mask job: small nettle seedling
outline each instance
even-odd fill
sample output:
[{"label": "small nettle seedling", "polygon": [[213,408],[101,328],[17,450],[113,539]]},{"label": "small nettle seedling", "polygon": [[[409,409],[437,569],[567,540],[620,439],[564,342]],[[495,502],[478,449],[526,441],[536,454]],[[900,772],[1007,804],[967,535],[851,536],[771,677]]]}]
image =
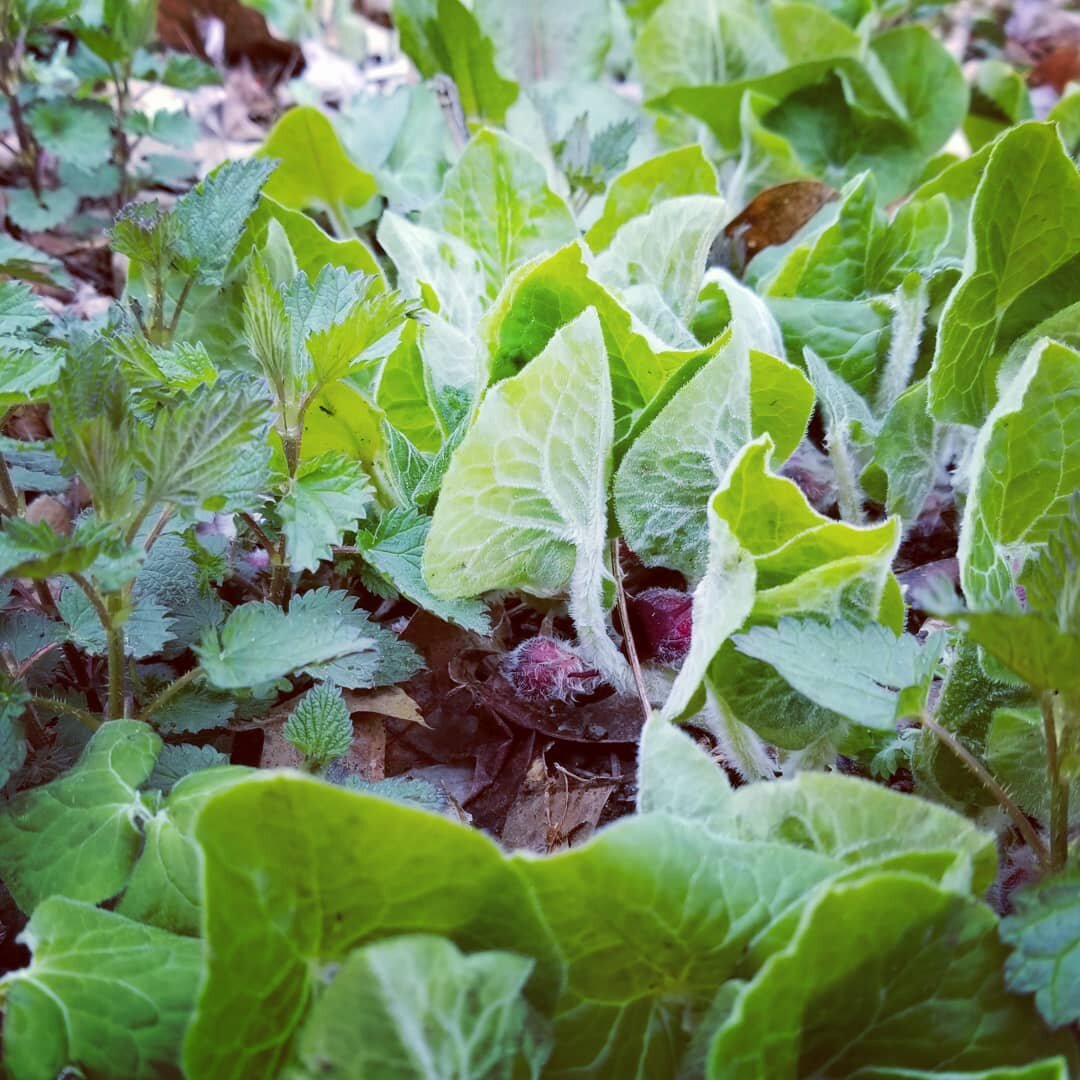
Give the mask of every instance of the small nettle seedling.
[{"label": "small nettle seedling", "polygon": [[327,681],[316,685],[303,697],[284,725],[283,734],[287,741],[304,756],[303,767],[311,772],[321,772],[329,763],[347,754],[352,745],[353,733],[352,721],[341,691],[331,682]]},{"label": "small nettle seedling", "polygon": [[538,635],[524,641],[503,657],[500,666],[501,672],[522,698],[543,701],[568,701],[576,695],[592,693],[602,681],[599,673],[587,663],[569,643],[546,635]]},{"label": "small nettle seedling", "polygon": [[631,620],[639,655],[643,659],[656,659],[665,664],[679,663],[689,650],[693,623],[692,612],[692,596],[679,590],[661,587],[650,587],[632,599]]}]

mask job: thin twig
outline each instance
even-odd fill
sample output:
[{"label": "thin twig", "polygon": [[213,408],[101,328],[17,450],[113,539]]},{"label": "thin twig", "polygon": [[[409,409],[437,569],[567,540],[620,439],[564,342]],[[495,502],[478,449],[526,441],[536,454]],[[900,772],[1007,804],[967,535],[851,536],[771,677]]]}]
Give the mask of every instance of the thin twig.
[{"label": "thin twig", "polygon": [[164,529],[170,518],[174,509],[171,504],[166,504],[147,537],[144,546],[144,551],[149,551]]},{"label": "thin twig", "polygon": [[272,557],[276,555],[276,549],[273,542],[249,512],[240,512],[239,516],[252,534],[260,546],[269,553]]},{"label": "thin twig", "polygon": [[987,769],[955,736],[927,714],[923,714],[920,721],[940,742],[953,752],[994,798],[1010,817],[1025,840],[1035,853],[1043,869],[1049,869],[1051,862],[1050,852],[1023,812]]},{"label": "thin twig", "polygon": [[653,711],[646,687],[630,625],[621,564],[619,556],[619,542],[616,538],[612,543],[612,562],[617,594],[618,607],[625,645],[636,688],[643,710],[645,722],[649,722]]}]

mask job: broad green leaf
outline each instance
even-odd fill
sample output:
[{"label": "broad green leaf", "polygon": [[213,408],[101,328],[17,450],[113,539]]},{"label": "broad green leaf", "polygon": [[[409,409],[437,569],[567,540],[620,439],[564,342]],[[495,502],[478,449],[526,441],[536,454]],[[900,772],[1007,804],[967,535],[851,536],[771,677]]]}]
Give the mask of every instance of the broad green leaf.
[{"label": "broad green leaf", "polygon": [[436,453],[448,442],[459,425],[464,421],[487,379],[486,359],[474,340],[437,315],[426,315],[423,324],[413,319],[405,324],[397,346],[380,368],[375,398],[391,426],[421,452]]},{"label": "broad green leaf", "polygon": [[453,325],[465,331],[471,330],[480,319],[486,288],[484,270],[478,253],[464,241],[454,236],[413,222],[388,210],[380,220],[377,233],[379,243],[390,257],[397,271],[397,287],[409,299],[424,299],[433,292],[438,305],[438,313]]},{"label": "broad green leaf", "polygon": [[806,433],[814,404],[814,391],[812,385],[799,368],[768,353],[752,349],[750,355],[751,430],[754,439],[768,433],[774,442],[774,454],[778,461],[784,462],[795,452]]},{"label": "broad green leaf", "polygon": [[259,237],[259,230],[273,221],[280,225],[287,239],[298,269],[314,281],[325,266],[337,266],[351,272],[381,278],[382,270],[370,249],[359,237],[335,238],[326,233],[314,220],[301,211],[290,209],[263,193],[248,225],[255,237]]},{"label": "broad green leaf", "polygon": [[196,838],[204,851],[207,956],[205,980],[185,1049],[185,1071],[207,1079],[272,1074],[286,1061],[317,989],[318,973],[325,965],[343,961],[357,946],[400,933],[443,934],[465,951],[499,949],[533,957],[537,964],[524,993],[539,1008],[551,1007],[561,975],[548,933],[531,904],[524,885],[489,838],[464,826],[375,796],[355,794],[295,775],[260,773],[211,799],[196,825]]},{"label": "broad green leaf", "polygon": [[287,208],[295,210],[319,210],[328,214],[340,239],[353,236],[349,221],[349,210],[363,207],[377,192],[374,177],[356,166],[347,156],[330,121],[322,112],[310,106],[297,106],[285,113],[268,134],[258,153],[263,157],[278,159],[279,164],[265,185],[266,195]]},{"label": "broad green leaf", "polygon": [[689,377],[709,356],[712,348],[696,346],[686,350],[671,349],[657,339],[590,275],[580,244],[572,244],[546,258],[527,265],[511,278],[481,325],[481,335],[490,351],[493,380],[513,374],[542,351],[556,331],[589,307],[595,307],[601,322],[608,359],[615,416],[616,449],[623,448],[650,406],[663,405],[662,390],[675,388],[673,376]]},{"label": "broad green leaf", "polygon": [[445,74],[453,80],[466,118],[480,118],[502,124],[507,109],[518,97],[518,86],[501,75],[494,62],[495,43],[481,30],[476,17],[461,0],[398,0],[394,9],[394,21],[400,35],[402,49],[426,79]]},{"label": "broad green leaf", "polygon": [[[119,914],[179,934],[197,938],[201,932],[202,907],[201,854],[194,838],[195,823],[202,808],[213,795],[243,780],[252,770],[227,765],[223,767],[201,768],[184,776],[174,784],[162,807],[144,823],[142,848],[135,863],[122,898],[116,909]],[[179,749],[192,750],[197,749],[186,744],[179,747],[166,747],[165,752]],[[157,769],[149,778],[153,782]]]},{"label": "broad green leaf", "polygon": [[1080,1020],[1080,873],[1075,868],[1027,886],[1014,895],[1015,912],[1001,924],[1001,938],[1013,951],[1006,964],[1005,976],[1010,989],[1018,993],[1034,993],[1037,1008],[1049,1026],[1060,1027]]},{"label": "broad green leaf", "polygon": [[662,339],[680,348],[692,343],[688,329],[692,319],[709,251],[728,214],[725,202],[717,196],[687,195],[664,200],[644,214],[630,219],[616,231],[609,244],[595,259],[591,273],[600,283],[613,289],[631,311]]},{"label": "broad green leaf", "polygon": [[332,559],[332,546],[341,543],[345,532],[355,529],[372,504],[374,491],[360,464],[332,451],[302,461],[286,492],[276,504],[276,513],[280,520],[290,565],[294,571],[316,570],[321,560]]},{"label": "broad green leaf", "polygon": [[721,824],[726,815],[733,790],[720,764],[713,759],[682,730],[654,713],[644,726],[638,751],[637,802],[638,814],[665,813],[709,830],[723,831]]},{"label": "broad green leaf", "polygon": [[975,897],[981,896],[993,881],[997,867],[994,834],[980,830],[958,813],[861,779],[834,774],[806,772],[789,781],[745,785],[734,792],[723,816],[715,818],[712,828],[728,838],[750,842],[780,841],[841,860],[847,866],[872,864],[908,852],[949,851],[954,869],[953,886]]},{"label": "broad green leaf", "polygon": [[[756,434],[753,401],[763,402],[765,390],[773,416],[757,415],[758,423],[775,420],[786,448],[801,439],[809,419],[811,402],[794,400],[807,385],[804,376],[794,367],[770,358],[755,363],[737,327],[727,341],[695,376],[679,389],[625,454],[616,473],[613,490],[617,517],[626,542],[647,565],[662,565],[679,570],[693,581],[702,578],[708,558],[707,506],[710,498],[737,453]],[[756,396],[753,390],[754,373],[763,373],[767,389],[759,383]],[[790,414],[786,408],[791,402],[795,406]]]},{"label": "broad green leaf", "polygon": [[1006,991],[1000,974],[1004,950],[997,940],[996,919],[989,908],[908,872],[883,872],[855,881],[834,884],[805,909],[795,934],[740,991],[710,1046],[709,1077],[767,1077],[785,1080],[812,1075],[851,1075],[861,1066],[902,1066],[925,1070],[989,1068],[1009,1063],[1026,1064],[1054,1050],[1053,1043],[1030,1007]]},{"label": "broad green leaf", "polygon": [[19,906],[32,912],[42,900],[55,893],[94,904],[120,893],[143,844],[139,823],[151,815],[137,791],[151,773],[162,740],[144,723],[135,721],[113,721],[102,726],[91,739],[77,764],[67,773],[48,784],[20,793],[0,811],[0,862],[5,867],[4,881]]},{"label": "broad green leaf", "polygon": [[767,435],[749,444],[732,464],[712,503],[713,510],[725,521],[737,543],[753,557],[757,575],[757,594],[753,613],[756,619],[769,620],[802,613],[837,618],[846,612],[857,618],[876,617],[890,577],[889,569],[901,536],[897,519],[862,528],[830,519],[816,512],[795,483],[767,471],[772,449]]},{"label": "broad green leaf", "polygon": [[[752,2],[718,3],[714,0],[668,0],[657,6],[638,33],[635,44],[635,55],[642,72],[645,93],[650,97],[660,95],[677,87],[724,83],[764,73],[784,63],[781,48],[772,38]],[[736,95],[732,102],[737,107],[740,95]]]},{"label": "broad green leaf", "polygon": [[193,1006],[201,968],[201,943],[59,896],[46,899],[34,912],[24,936],[34,956],[27,967],[10,972],[0,980],[0,996],[4,1001],[4,1066],[12,1080],[35,1080],[62,1075],[69,1067],[96,1076],[122,1076],[136,1080],[153,1080],[178,1068],[182,1038]]},{"label": "broad green leaf", "polygon": [[494,42],[500,66],[522,86],[547,80],[558,82],[587,81],[599,78],[611,40],[611,10],[606,0],[588,0],[572,5],[537,5],[527,0],[479,0],[474,9],[478,23]]},{"label": "broad green leaf", "polygon": [[838,863],[831,858],[774,844],[727,843],[667,814],[654,813],[622,820],[597,834],[586,844],[568,852],[539,859],[519,857],[518,868],[535,893],[540,912],[553,933],[567,968],[567,982],[555,1016],[555,1045],[547,1069],[548,1075],[673,1076],[687,1040],[686,1009],[704,1009],[720,984],[737,974],[750,940],[798,898],[837,871]]},{"label": "broad green leaf", "polygon": [[294,599],[288,612],[268,602],[249,602],[234,609],[219,629],[211,627],[195,649],[209,684],[218,689],[234,689],[266,685],[297,671],[311,669],[373,650],[376,644],[358,628],[340,602],[341,595],[321,589]]},{"label": "broad green leaf", "polygon": [[531,1009],[522,992],[534,965],[531,959],[506,952],[461,953],[447,938],[412,934],[369,945],[351,952],[317,1001],[297,1041],[297,1058],[306,1075],[316,1076],[331,1071],[340,1076],[378,1075],[410,1080],[436,1076],[450,1080],[508,1080],[515,1075],[538,1078],[550,1047],[542,1019]]},{"label": "broad green leaf", "polygon": [[0,576],[25,577],[39,580],[64,574],[86,572],[101,556],[110,559],[123,559],[133,553],[115,527],[106,523],[81,521],[70,536],[56,533],[46,521],[31,524],[19,518],[4,518],[4,526],[0,533]]},{"label": "broad green leaf", "polygon": [[753,556],[739,545],[728,524],[716,511],[714,498],[707,503],[708,539],[708,559],[704,576],[694,589],[692,610],[693,624],[690,647],[662,710],[664,720],[674,720],[684,715],[697,695],[713,659],[729,637],[741,628],[753,609],[757,579]]},{"label": "broad green leaf", "polygon": [[491,629],[486,607],[482,602],[467,600],[445,600],[434,595],[424,580],[422,572],[422,556],[432,520],[411,509],[396,508],[382,514],[374,530],[365,530],[357,534],[356,546],[364,561],[382,575],[406,598],[440,618],[481,634],[487,634]]},{"label": "broad green leaf", "polygon": [[970,607],[985,609],[1010,605],[1013,600],[1013,562],[1050,537],[1073,492],[1080,486],[1080,413],[1072,406],[1080,387],[1080,354],[1057,343],[1041,342],[1032,349],[1019,373],[992,409],[975,442],[970,464],[971,486],[962,521],[958,553],[961,582]]},{"label": "broad green leaf", "polygon": [[1026,123],[1008,132],[994,145],[975,196],[971,214],[971,246],[962,281],[952,293],[941,318],[934,364],[930,376],[930,409],[939,420],[977,425],[983,422],[998,397],[995,380],[1001,357],[996,355],[1000,338],[1014,320],[1014,311],[1029,306],[1032,291],[1068,288],[1068,300],[1075,300],[1078,286],[1072,261],[1080,252],[1080,179],[1054,125]]},{"label": "broad green leaf", "polygon": [[888,513],[902,519],[906,528],[916,521],[938,477],[941,431],[928,412],[928,383],[924,378],[899,396],[888,412],[874,441],[874,456],[862,478],[864,488],[872,483],[874,471],[881,470],[885,483],[884,503]]},{"label": "broad green leaf", "polygon": [[699,144],[692,144],[654,157],[624,172],[609,185],[601,214],[586,233],[586,241],[595,253],[607,248],[620,227],[633,218],[644,215],[659,202],[671,198],[692,195],[719,195],[716,171]]},{"label": "broad green leaf", "polygon": [[269,427],[269,406],[248,380],[219,379],[213,386],[198,386],[181,403],[159,411],[152,428],[137,428],[135,459],[146,475],[146,501],[176,503],[194,508],[231,511],[254,509],[263,501],[269,478],[270,449],[267,439]]},{"label": "broad green leaf", "polygon": [[584,652],[617,685],[625,685],[628,667],[606,631],[609,581],[605,511],[613,437],[610,379],[600,322],[595,310],[589,310],[557,332],[544,350],[521,373],[496,385],[485,397],[475,421],[455,453],[441,489],[423,556],[424,578],[432,592],[447,599],[468,598],[496,588],[519,588],[540,596],[552,596],[569,589],[571,611]]},{"label": "broad green leaf", "polygon": [[311,459],[330,452],[341,452],[346,458],[368,465],[379,458],[384,444],[384,417],[380,410],[347,379],[325,387],[317,393],[305,415],[301,459]]},{"label": "broad green leaf", "polygon": [[756,626],[732,640],[739,653],[769,664],[794,688],[820,706],[844,716],[857,725],[891,732],[899,718],[922,710],[940,649],[925,648],[912,634],[897,636],[884,626],[874,623],[859,627],[847,621],[824,622],[784,618],[774,627]]},{"label": "broad green leaf", "polygon": [[226,163],[178,201],[173,212],[179,226],[178,247],[181,254],[192,263],[199,280],[212,287],[224,284],[225,273],[249,217],[255,209],[260,191],[274,169],[274,163],[256,159],[248,159],[243,161]]},{"label": "broad green leaf", "polygon": [[489,300],[493,300],[511,272],[530,259],[552,251],[578,238],[578,229],[568,205],[549,187],[544,167],[523,144],[493,129],[483,129],[471,139],[455,165],[447,172],[439,199],[421,214],[421,224],[446,233],[470,246],[479,256]]}]

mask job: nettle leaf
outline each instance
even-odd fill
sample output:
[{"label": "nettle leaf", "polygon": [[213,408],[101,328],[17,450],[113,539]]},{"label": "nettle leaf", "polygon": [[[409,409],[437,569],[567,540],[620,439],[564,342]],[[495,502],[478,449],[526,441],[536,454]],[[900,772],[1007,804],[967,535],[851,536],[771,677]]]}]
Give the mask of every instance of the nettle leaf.
[{"label": "nettle leaf", "polygon": [[598,253],[609,246],[619,228],[631,219],[647,214],[652,207],[663,200],[683,196],[696,195],[717,196],[719,192],[716,171],[699,144],[695,143],[654,157],[622,173],[608,187],[602,212],[586,233],[585,239],[592,251]]},{"label": "nettle leaf", "polygon": [[114,721],[102,726],[93,736],[74,768],[49,784],[19,793],[0,811],[0,858],[5,868],[5,883],[22,910],[32,911],[47,897],[56,893],[96,904],[121,892],[142,847],[140,823],[152,815],[137,792],[150,774],[162,742],[146,724],[135,721]]},{"label": "nettle leaf", "polygon": [[538,1078],[550,1047],[543,1020],[530,1006],[523,992],[533,968],[533,960],[506,952],[483,952],[465,955],[448,939],[426,935],[410,935],[356,949],[346,958],[313,1007],[296,1043],[300,1067],[313,1071],[332,1069],[391,1071],[406,1078],[428,1074],[489,1080],[520,1075]]},{"label": "nettle leaf", "polygon": [[52,316],[25,282],[6,280],[0,283],[0,347],[26,347],[28,332],[49,321]]},{"label": "nettle leaf", "polygon": [[1013,563],[1037,545],[1047,541],[1067,508],[1069,499],[1080,486],[1080,413],[1072,406],[1080,385],[1080,354],[1057,343],[1040,342],[1033,348],[1015,378],[992,409],[975,442],[970,464],[971,486],[962,521],[958,553],[961,583],[970,606],[977,609],[1015,607]]},{"label": "nettle leaf", "polygon": [[471,139],[459,159],[446,174],[440,198],[422,213],[420,223],[458,238],[478,253],[485,277],[488,298],[493,300],[512,271],[530,259],[552,251],[578,238],[578,229],[568,205],[549,187],[544,167],[523,144],[494,129],[483,129]]},{"label": "nettle leaf", "polygon": [[337,452],[328,452],[300,462],[296,476],[274,508],[280,520],[290,564],[294,571],[315,570],[322,560],[332,558],[332,546],[341,543],[344,533],[354,529],[373,503],[374,491],[360,464]]},{"label": "nettle leaf", "polygon": [[81,520],[70,536],[58,533],[44,520],[33,524],[19,518],[7,517],[0,533],[0,576],[25,577],[39,580],[63,574],[81,573],[89,569],[99,558],[122,559],[134,553],[115,526],[90,520]]},{"label": "nettle leaf", "polygon": [[[943,312],[930,379],[930,408],[939,420],[977,425],[985,419],[998,396],[995,380],[1001,362],[1000,347],[1039,320],[1039,289],[1056,299],[1064,294],[1074,300],[1079,287],[1073,262],[1080,251],[1080,178],[1054,124],[1026,123],[1007,132],[993,146],[970,213],[972,245],[962,281],[952,293]],[[1029,310],[1028,325],[1016,325]]]},{"label": "nettle leaf", "polygon": [[[122,624],[125,656],[140,658],[158,655],[166,644],[173,639],[172,622],[168,609],[145,593],[136,597]],[[67,625],[71,639],[80,649],[96,656],[104,656],[107,652],[107,637],[96,609],[83,591],[73,586],[67,586],[56,600],[58,613]]]},{"label": "nettle leaf", "polygon": [[0,408],[42,399],[56,379],[63,363],[63,355],[59,350],[31,348],[20,349],[0,344]]},{"label": "nettle leaf", "polygon": [[501,75],[494,61],[495,47],[493,41],[482,30],[475,16],[461,0],[400,0],[394,12],[394,21],[400,35],[401,48],[425,78],[447,75],[453,80],[465,118],[482,118],[502,124],[507,109],[518,98],[518,86]]},{"label": "nettle leaf", "polygon": [[357,534],[356,546],[364,561],[389,580],[398,591],[409,600],[440,618],[481,634],[490,633],[490,623],[486,607],[481,601],[440,599],[430,590],[422,575],[422,556],[432,522],[430,518],[408,508],[396,508],[382,514],[374,530],[364,530]]},{"label": "nettle leaf", "polygon": [[180,199],[173,210],[179,227],[177,245],[181,254],[193,264],[200,281],[210,285],[223,285],[226,270],[249,218],[256,206],[260,191],[275,168],[274,163],[258,158],[250,158],[246,160],[226,163]]},{"label": "nettle leaf", "polygon": [[[729,339],[694,377],[674,395],[626,453],[616,473],[613,490],[617,517],[623,534],[631,548],[648,565],[662,565],[679,570],[693,581],[703,577],[708,557],[707,504],[733,458],[761,429],[754,422],[754,402],[767,397],[772,415],[767,417],[770,433],[788,449],[802,438],[810,418],[811,402],[805,377],[797,368],[772,358],[758,364],[749,351],[737,327]],[[754,374],[764,373],[766,386],[754,391]]]},{"label": "nettle leaf", "polygon": [[[164,746],[146,785],[159,790],[164,794],[168,794],[179,781],[192,774],[206,769],[229,764],[230,758],[210,745],[198,745],[183,743]],[[159,726],[156,722],[161,714],[155,714],[155,727]]]},{"label": "nettle leaf", "polygon": [[183,1035],[193,1007],[202,965],[200,942],[129,920],[123,916],[55,895],[43,901],[34,912],[22,938],[34,954],[28,967],[10,972],[0,980],[0,995],[4,1000],[4,1062],[13,1077],[59,1076],[70,1067],[98,1075],[121,1075],[137,1080],[151,1080],[177,1068]]},{"label": "nettle leaf", "polygon": [[1080,1020],[1080,872],[1074,868],[1060,875],[1049,877],[1023,888],[1014,897],[1015,912],[1001,923],[1001,939],[1014,950],[1006,963],[1005,976],[1010,989],[1017,993],[1035,994],[1035,1003],[1040,1013],[1051,1027],[1061,1027]]},{"label": "nettle leaf", "polygon": [[35,138],[43,148],[58,158],[83,169],[97,169],[108,161],[112,152],[112,110],[96,103],[60,98],[50,101],[40,101],[29,111],[28,119]]},{"label": "nettle leaf", "polygon": [[613,436],[610,378],[599,318],[592,309],[556,333],[542,353],[519,374],[496,385],[484,399],[476,419],[456,451],[443,482],[423,557],[424,578],[434,594],[449,599],[467,598],[497,588],[522,589],[543,596],[557,595],[569,587],[571,611],[584,652],[617,685],[626,684],[627,666],[607,632],[606,501]]},{"label": "nettle leaf", "polygon": [[688,328],[693,316],[710,248],[729,214],[724,200],[716,196],[689,195],[665,199],[644,214],[630,219],[616,231],[609,244],[595,259],[592,272],[598,281],[614,290],[632,312],[663,340],[677,347],[686,347],[694,342]]},{"label": "nettle leaf", "polygon": [[[523,882],[487,836],[437,816],[369,795],[359,795],[302,777],[261,773],[211,800],[195,827],[205,858],[207,959],[206,977],[185,1050],[186,1072],[203,1077],[271,1074],[288,1058],[315,996],[319,969],[343,960],[357,947],[382,937],[416,932],[446,936],[464,951],[499,949],[536,958],[525,992],[529,1000],[541,1009],[551,1006],[559,980],[559,963]],[[359,835],[365,838],[362,850],[354,842]]]},{"label": "nettle leaf", "polygon": [[349,210],[362,208],[377,193],[377,184],[373,176],[359,168],[349,159],[330,121],[322,112],[312,106],[298,106],[287,111],[269,132],[259,152],[261,157],[279,159],[278,167],[265,186],[266,195],[288,208],[296,210],[320,210],[329,214],[336,231],[341,230],[350,235]]},{"label": "nettle leaf", "polygon": [[385,289],[377,279],[368,279],[364,283],[356,282],[356,288],[360,295],[344,315],[328,326],[310,334],[306,339],[307,351],[311,358],[314,379],[317,384],[325,386],[343,378],[362,364],[370,365],[385,358],[392,350],[410,308],[399,294]]},{"label": "nettle leaf", "polygon": [[290,715],[282,730],[284,738],[301,753],[312,769],[321,769],[330,762],[347,754],[353,743],[353,723],[341,691],[330,682],[322,682],[307,692]]},{"label": "nettle leaf", "polygon": [[211,687],[224,690],[263,686],[300,670],[313,673],[322,666],[375,650],[375,642],[350,618],[353,602],[343,603],[344,594],[318,589],[293,599],[288,613],[268,602],[250,602],[234,609],[220,627],[208,630],[195,650]]},{"label": "nettle leaf", "polygon": [[225,726],[237,710],[238,700],[229,694],[216,692],[198,684],[184,689],[154,713],[154,727],[164,735],[192,734],[211,729]]},{"label": "nettle leaf", "polygon": [[891,732],[898,718],[922,711],[940,649],[922,645],[912,634],[896,635],[883,625],[871,624],[862,627],[843,621],[830,623],[784,618],[775,627],[757,626],[733,639],[734,647],[741,653],[769,664],[795,689],[819,705],[840,714],[859,725]]},{"label": "nettle leaf", "polygon": [[[844,1076],[877,1064],[927,1070],[985,1069],[1009,1063],[1024,1065],[1055,1049],[1050,1037],[1026,1003],[1006,991],[1000,973],[1005,951],[997,940],[997,919],[988,907],[908,872],[892,871],[833,885],[805,908],[794,932],[729,1002],[727,1017],[710,1042],[709,1076],[760,1075],[793,1079],[827,1070]],[[868,984],[879,988],[876,995],[860,993]],[[927,1038],[912,1038],[912,1031],[925,1031]]]},{"label": "nettle leaf", "polygon": [[[806,892],[838,871],[838,863],[828,857],[775,844],[725,843],[660,812],[619,821],[574,850],[542,859],[517,858],[519,870],[533,888],[542,917],[552,930],[567,967],[567,982],[555,1014],[555,1043],[549,1068],[553,1074],[570,1075],[575,1071],[614,1076],[674,1076],[690,1034],[682,1020],[688,1007],[703,1010],[721,983],[736,975],[749,942]],[[640,902],[647,902],[653,918],[640,919]],[[611,895],[628,898],[626,903],[611,904]]]},{"label": "nettle leaf", "polygon": [[38,196],[29,188],[7,189],[5,193],[7,218],[20,228],[32,232],[50,230],[71,216],[78,207],[78,195],[69,188],[64,187],[51,190],[43,189]]},{"label": "nettle leaf", "polygon": [[[0,789],[5,786],[13,774],[19,770],[25,762],[28,749],[25,737],[25,728],[22,717],[31,698],[22,685],[0,672]],[[4,651],[10,650],[10,645],[5,638]],[[0,625],[6,632],[7,628],[0,621]]]},{"label": "nettle leaf", "polygon": [[604,0],[588,0],[572,7],[538,7],[527,0],[481,0],[475,6],[475,15],[481,27],[493,39],[501,66],[523,86],[545,80],[564,81],[597,79],[602,73],[604,60],[612,40],[612,21],[610,9]]},{"label": "nettle leaf", "polygon": [[152,427],[138,427],[134,458],[147,477],[146,501],[176,503],[196,508],[219,510],[255,509],[262,501],[269,478],[270,447],[267,438],[270,422],[268,402],[258,394],[249,380],[222,378],[211,386],[198,386],[178,404],[160,410]]}]

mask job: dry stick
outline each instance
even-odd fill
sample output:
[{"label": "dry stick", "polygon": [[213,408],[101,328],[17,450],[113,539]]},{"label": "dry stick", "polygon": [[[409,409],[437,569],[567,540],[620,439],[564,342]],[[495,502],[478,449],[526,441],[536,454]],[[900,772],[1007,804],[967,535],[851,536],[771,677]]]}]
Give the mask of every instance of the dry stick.
[{"label": "dry stick", "polygon": [[1068,853],[1068,814],[1069,786],[1061,781],[1059,754],[1053,692],[1045,692],[1040,697],[1040,707],[1043,720],[1046,748],[1047,771],[1050,788],[1050,848],[1052,869],[1058,870],[1064,867]]},{"label": "dry stick", "polygon": [[618,608],[623,630],[624,641],[637,691],[643,710],[645,722],[649,722],[653,711],[645,684],[630,625],[621,565],[619,557],[618,538],[612,542],[612,562],[617,591]]},{"label": "dry stick", "polygon": [[927,714],[922,714],[921,723],[942,743],[958,757],[1008,814],[1025,840],[1034,851],[1044,869],[1049,869],[1051,862],[1050,852],[1023,812],[981,762],[953,735]]}]

